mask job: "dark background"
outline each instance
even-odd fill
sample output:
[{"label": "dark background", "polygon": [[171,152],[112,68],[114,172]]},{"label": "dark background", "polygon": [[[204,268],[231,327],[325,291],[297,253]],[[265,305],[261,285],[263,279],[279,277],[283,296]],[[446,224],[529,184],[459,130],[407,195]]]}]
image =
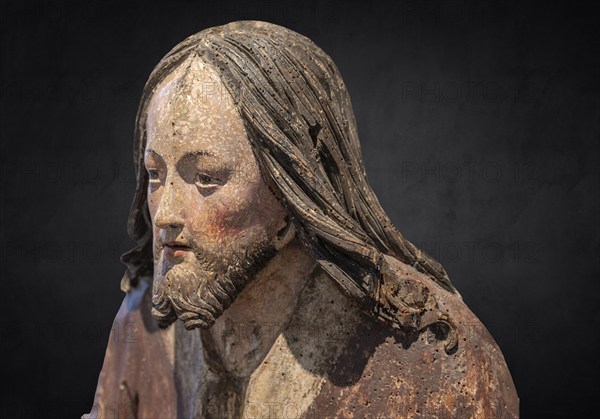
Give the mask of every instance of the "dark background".
[{"label": "dark background", "polygon": [[535,5],[475,1],[378,3],[373,1],[319,3],[171,1],[155,6],[146,1],[94,2],[2,2],[1,19],[0,274],[2,363],[0,417],[77,417],[90,409],[112,321],[123,297],[118,285],[124,270],[117,257],[131,246],[126,234],[126,219],[134,189],[131,143],[137,101],[143,85],[152,68],[166,52],[185,37],[204,28],[240,19],[268,20],[307,35],[333,57],[345,80],[353,101],[369,178],[383,205],[401,232],[442,262],[467,303],[489,329],[503,351],[520,396],[523,417],[582,417],[591,413],[599,393],[598,365],[599,321],[599,69],[598,14],[574,2]]}]

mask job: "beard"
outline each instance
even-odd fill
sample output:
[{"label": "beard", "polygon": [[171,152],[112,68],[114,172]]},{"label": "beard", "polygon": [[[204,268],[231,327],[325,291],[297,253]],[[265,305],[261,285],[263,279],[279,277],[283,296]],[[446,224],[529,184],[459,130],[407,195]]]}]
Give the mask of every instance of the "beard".
[{"label": "beard", "polygon": [[189,330],[199,327],[210,328],[221,314],[229,307],[244,288],[267,264],[277,253],[272,241],[264,239],[243,248],[234,247],[230,252],[214,252],[208,249],[200,249],[196,246],[191,247],[196,257],[194,262],[185,261],[173,266],[165,273],[155,274],[153,285],[152,314],[161,328],[166,328],[178,318],[183,321],[185,328]]}]

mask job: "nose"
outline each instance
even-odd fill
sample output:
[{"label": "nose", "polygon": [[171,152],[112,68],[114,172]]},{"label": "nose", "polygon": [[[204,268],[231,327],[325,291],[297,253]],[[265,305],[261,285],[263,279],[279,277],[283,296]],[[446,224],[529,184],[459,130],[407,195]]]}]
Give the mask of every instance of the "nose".
[{"label": "nose", "polygon": [[165,184],[154,219],[155,225],[160,228],[175,228],[183,226],[184,222],[184,207],[182,197],[183,191],[176,187],[172,181],[170,181]]}]

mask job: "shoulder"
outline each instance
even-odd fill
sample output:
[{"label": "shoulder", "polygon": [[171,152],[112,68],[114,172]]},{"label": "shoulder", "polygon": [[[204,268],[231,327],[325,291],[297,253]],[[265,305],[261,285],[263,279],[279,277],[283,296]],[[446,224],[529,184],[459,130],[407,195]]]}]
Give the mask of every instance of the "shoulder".
[{"label": "shoulder", "polygon": [[[117,417],[132,415],[142,415],[146,412],[159,412],[167,417],[173,413],[173,401],[175,397],[172,381],[166,378],[172,376],[173,333],[160,329],[150,315],[151,300],[149,282],[143,280],[138,287],[129,289],[117,313],[110,333],[103,364],[99,377],[94,399],[94,404],[90,413],[86,418]],[[162,377],[157,382],[156,377]]]},{"label": "shoulder", "polygon": [[[502,353],[485,327],[464,303],[458,294],[453,294],[443,289],[409,266],[399,263],[397,274],[402,276],[407,275],[421,280],[435,297],[440,309],[447,313],[456,327],[458,346],[448,354],[444,351],[444,341],[430,328],[418,334],[410,335],[386,326],[377,321],[365,319],[356,334],[358,339],[350,346],[345,361],[354,367],[354,372],[350,373],[350,367],[338,366],[336,375],[347,377],[346,383],[337,376],[328,377],[313,407],[316,416],[344,417],[352,415],[356,417],[378,416],[391,417],[422,417],[452,418],[457,417],[518,418],[519,402],[513,382]],[[361,365],[361,371],[356,371],[356,365]]]}]

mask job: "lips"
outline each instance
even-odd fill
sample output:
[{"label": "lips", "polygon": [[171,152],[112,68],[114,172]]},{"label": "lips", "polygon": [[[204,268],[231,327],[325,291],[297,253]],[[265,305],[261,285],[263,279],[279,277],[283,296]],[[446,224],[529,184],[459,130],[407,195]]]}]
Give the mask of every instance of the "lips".
[{"label": "lips", "polygon": [[167,242],[163,243],[163,246],[167,247],[167,246],[175,249],[188,250],[190,250],[190,247],[182,243],[173,241],[171,242]]},{"label": "lips", "polygon": [[180,259],[186,255],[191,249],[190,247],[182,243],[173,241],[171,242],[167,242],[163,243],[164,253],[168,260],[169,259],[176,260]]}]

